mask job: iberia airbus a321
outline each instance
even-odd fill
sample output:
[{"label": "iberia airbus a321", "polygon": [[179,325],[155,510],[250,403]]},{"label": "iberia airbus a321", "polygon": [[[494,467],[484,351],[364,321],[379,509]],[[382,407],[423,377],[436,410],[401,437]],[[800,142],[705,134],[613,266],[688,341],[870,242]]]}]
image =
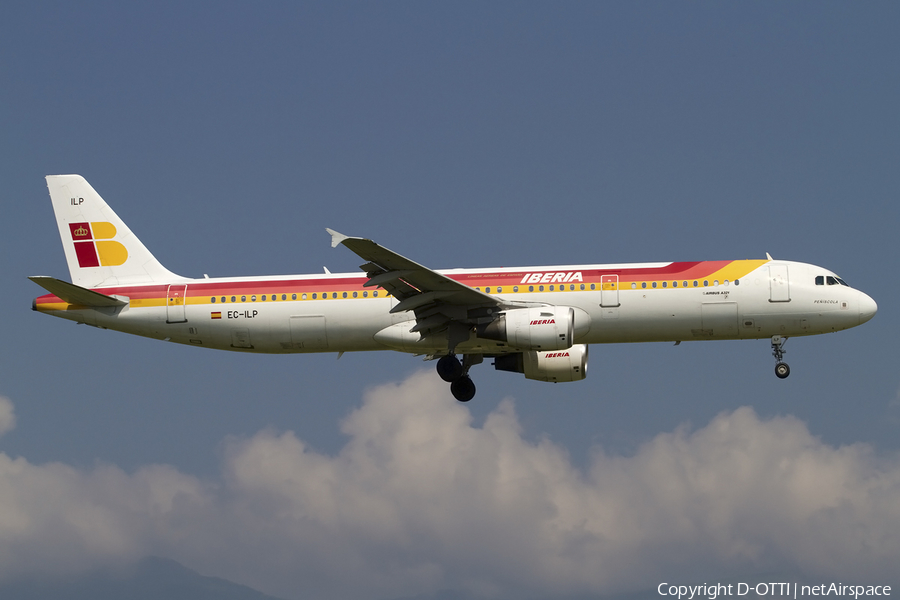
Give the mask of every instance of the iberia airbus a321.
[{"label": "iberia airbus a321", "polygon": [[33,310],[78,322],[175,343],[242,352],[291,353],[395,350],[437,359],[437,372],[450,386],[455,399],[468,402],[476,392],[468,370],[490,357],[496,370],[522,373],[526,378],[553,383],[585,379],[589,344],[770,338],[777,377],[786,378],[791,370],[782,358],[787,337],[828,333],[860,325],[873,317],[878,307],[871,297],[849,286],[832,271],[813,265],[774,259],[579,265],[434,271],[367,239],[346,236],[329,229],[333,247],[343,245],[362,259],[361,273],[191,279],[175,275],[162,266],[84,178],[76,174],[46,177],[72,281],[37,276],[29,278],[51,293],[34,299]]}]

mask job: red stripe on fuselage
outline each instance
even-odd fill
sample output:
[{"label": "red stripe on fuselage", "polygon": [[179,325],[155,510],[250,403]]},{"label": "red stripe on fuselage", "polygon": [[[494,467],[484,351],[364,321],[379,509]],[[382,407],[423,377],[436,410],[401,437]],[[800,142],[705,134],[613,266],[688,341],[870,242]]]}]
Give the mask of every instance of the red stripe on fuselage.
[{"label": "red stripe on fuselage", "polygon": [[[603,275],[619,275],[619,282],[646,281],[673,279],[702,279],[724,268],[735,261],[700,261],[696,262],[678,262],[659,267],[629,268],[626,264],[619,268],[602,269],[562,268],[533,269],[510,272],[495,272],[447,274],[449,278],[472,287],[500,286],[507,287],[528,285],[520,283],[522,278],[533,273],[581,273],[581,278],[577,283],[600,283]],[[259,280],[224,282],[201,280],[173,283],[188,286],[187,298],[195,298],[261,294],[278,294],[368,291],[381,288],[366,288],[362,286],[368,278],[362,275],[356,277],[343,277]],[[98,292],[108,295],[118,295],[140,300],[165,298],[169,286],[155,284],[140,286],[122,286],[95,288]],[[49,302],[52,295],[38,298],[38,302]]]}]

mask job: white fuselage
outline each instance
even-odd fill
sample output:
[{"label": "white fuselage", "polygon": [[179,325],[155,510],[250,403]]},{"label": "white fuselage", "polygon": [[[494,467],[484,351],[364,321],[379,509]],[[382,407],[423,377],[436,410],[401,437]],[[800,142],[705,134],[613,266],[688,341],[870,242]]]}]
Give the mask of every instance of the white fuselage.
[{"label": "white fuselage", "polygon": [[[785,261],[728,261],[720,263],[672,263],[450,270],[439,273],[502,299],[575,308],[575,343],[579,344],[785,337],[826,333],[854,327],[874,316],[876,305],[867,295],[844,284],[829,271],[812,265]],[[368,278],[362,274],[327,274],[283,277],[183,279],[167,284],[105,286],[94,290],[128,302],[121,307],[78,307],[50,295],[36,299],[35,310],[96,326],[173,342],[226,350],[269,353],[365,351],[390,349],[415,353],[438,354],[447,352],[447,335],[422,336],[409,331],[416,322],[412,311],[389,313],[398,301],[383,290],[362,287]],[[494,355],[517,351],[507,343],[478,338],[473,330],[468,340],[458,345],[456,352]]]}]

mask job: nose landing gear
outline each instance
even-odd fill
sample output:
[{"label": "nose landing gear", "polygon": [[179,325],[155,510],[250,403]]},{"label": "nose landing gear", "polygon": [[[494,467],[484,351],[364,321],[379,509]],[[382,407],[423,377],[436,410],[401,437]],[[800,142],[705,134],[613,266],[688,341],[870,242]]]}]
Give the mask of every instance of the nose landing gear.
[{"label": "nose landing gear", "polygon": [[472,365],[480,363],[484,358],[480,355],[464,355],[461,363],[454,354],[448,354],[438,360],[436,369],[440,377],[445,381],[451,383],[450,389],[455,399],[461,402],[467,402],[473,398],[476,392],[476,388],[468,374],[469,369]]},{"label": "nose landing gear", "polygon": [[783,356],[786,351],[782,349],[788,338],[778,335],[774,335],[771,340],[771,344],[773,355],[776,359],[775,372],[776,376],[781,379],[784,379],[788,377],[790,373],[790,368],[788,364],[783,361]]}]

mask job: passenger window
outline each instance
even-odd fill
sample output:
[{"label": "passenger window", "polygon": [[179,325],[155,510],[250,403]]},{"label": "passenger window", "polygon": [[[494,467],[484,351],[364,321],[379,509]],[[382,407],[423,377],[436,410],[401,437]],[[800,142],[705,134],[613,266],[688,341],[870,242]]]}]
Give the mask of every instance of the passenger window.
[{"label": "passenger window", "polygon": [[580,284],[580,290],[585,290],[585,286],[584,284]]},{"label": "passenger window", "polygon": [[490,289],[491,289],[490,287],[486,287],[485,290],[486,293],[490,293]]},{"label": "passenger window", "polygon": [[214,297],[211,298],[211,303],[215,303],[216,302],[216,298]]},{"label": "passenger window", "polygon": [[539,286],[539,291],[544,291],[544,286],[542,285]]},{"label": "passenger window", "polygon": [[502,293],[502,287],[497,287],[496,293],[497,291],[498,295],[500,293]]},{"label": "passenger window", "polygon": [[657,288],[657,282],[652,282],[652,288]]},{"label": "passenger window", "polygon": [[534,290],[534,286],[529,286],[529,292],[533,292]]},{"label": "passenger window", "polygon": [[256,295],[252,295],[251,297],[251,301],[255,302],[256,300]]},{"label": "passenger window", "polygon": [[313,293],[312,295],[312,299],[317,299],[317,293]]},{"label": "passenger window", "polygon": [[519,292],[518,291],[518,286],[514,286],[513,291],[515,293]]},{"label": "passenger window", "polygon": [[354,291],[352,295],[354,299],[358,297],[358,292]]},{"label": "passenger window", "polygon": [[642,289],[646,289],[647,288],[647,284],[646,282],[642,282]]},{"label": "passenger window", "polygon": [[734,280],[734,285],[739,285],[739,279],[735,279],[737,280]]},{"label": "passenger window", "polygon": [[292,294],[292,300],[296,300],[297,299],[297,295],[296,294]]},{"label": "passenger window", "polygon": [[363,296],[364,298],[368,297],[368,292],[366,291],[363,292]]},{"label": "passenger window", "polygon": [[241,302],[246,302],[246,296],[241,296]]},{"label": "passenger window", "polygon": [[676,281],[673,282],[673,287],[678,287],[678,282]]},{"label": "passenger window", "polygon": [[693,281],[693,287],[698,287],[698,281],[694,280],[696,281]]},{"label": "passenger window", "polygon": [[709,284],[708,280],[704,280],[703,283],[704,287],[708,287]]},{"label": "passenger window", "polygon": [[236,302],[236,297],[234,296],[231,297],[231,302],[234,303]]},{"label": "passenger window", "polygon": [[376,290],[374,291],[373,292],[373,297],[377,297],[378,295],[378,291]]},{"label": "passenger window", "polygon": [[667,282],[663,281],[665,282],[662,282],[662,287],[665,288],[667,287]]},{"label": "passenger window", "polygon": [[266,295],[262,295],[261,299],[262,301],[266,301],[267,297]]},{"label": "passenger window", "polygon": [[301,296],[302,301],[307,299],[307,295],[308,294],[304,293]]},{"label": "passenger window", "polygon": [[554,291],[554,286],[552,285],[549,286],[549,291]]},{"label": "passenger window", "polygon": [[226,297],[221,297],[221,302],[224,303],[226,302]]},{"label": "passenger window", "polygon": [[688,282],[686,281],[683,282],[683,287],[688,287]]},{"label": "passenger window", "polygon": [[592,291],[596,289],[594,283],[593,283],[591,284],[590,285],[590,290],[592,290]]}]

